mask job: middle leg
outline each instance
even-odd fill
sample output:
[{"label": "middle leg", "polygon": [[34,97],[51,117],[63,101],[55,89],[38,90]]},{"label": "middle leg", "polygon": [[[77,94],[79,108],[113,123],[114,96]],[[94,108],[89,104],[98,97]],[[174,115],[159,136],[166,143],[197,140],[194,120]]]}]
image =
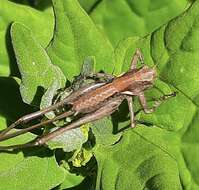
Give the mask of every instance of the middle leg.
[{"label": "middle leg", "polygon": [[126,97],[128,104],[130,116],[131,126],[133,129],[135,127],[134,114],[133,108],[133,104],[132,97],[130,96],[126,96]]}]

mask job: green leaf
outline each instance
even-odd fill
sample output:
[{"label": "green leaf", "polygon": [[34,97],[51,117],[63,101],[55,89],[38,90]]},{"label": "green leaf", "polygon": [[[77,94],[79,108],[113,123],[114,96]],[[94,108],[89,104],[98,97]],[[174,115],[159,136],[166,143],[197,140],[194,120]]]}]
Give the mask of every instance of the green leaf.
[{"label": "green leaf", "polygon": [[77,174],[73,174],[69,172],[66,170],[65,171],[65,178],[64,182],[60,185],[60,189],[65,189],[73,187],[77,185],[78,185],[83,181],[84,177],[76,175]]},{"label": "green leaf", "polygon": [[[7,189],[24,190],[28,188],[34,190],[47,190],[56,186],[60,184],[64,181],[65,175],[64,170],[57,165],[55,158],[50,150],[44,149],[35,149],[31,151],[28,149],[23,151],[8,152],[1,152],[0,157],[1,162],[0,167],[0,184],[1,182],[0,190]],[[12,139],[7,140],[3,142],[0,142],[0,145],[9,145],[22,144],[35,139],[36,135],[30,134],[32,133],[27,133]]]},{"label": "green leaf", "polygon": [[60,69],[56,66],[51,63],[51,61],[46,52],[43,48],[37,41],[29,29],[23,25],[19,23],[14,23],[11,29],[12,41],[17,60],[17,63],[21,74],[22,80],[20,87],[20,91],[24,102],[28,103],[28,104],[32,103],[35,97],[36,93],[43,93],[41,91],[48,88],[52,85],[55,80],[59,83],[57,89],[65,86],[65,78]]},{"label": "green leaf", "polygon": [[[122,138],[118,143],[113,146],[108,146],[98,145],[94,152],[98,163],[98,176],[97,181],[96,190],[101,189],[117,190],[122,189],[166,189],[177,190],[181,189],[181,188],[176,160],[165,150],[161,149],[154,144],[147,140],[137,133],[135,133],[132,129],[127,131],[123,134]],[[150,137],[153,138],[156,133],[150,133]],[[155,136],[156,140],[158,140],[159,136]],[[144,126],[143,130],[147,130]],[[141,126],[137,127],[141,129]]]},{"label": "green leaf", "polygon": [[[153,55],[152,55],[156,62],[158,62],[161,69],[161,75],[167,83],[172,84],[173,86],[184,94],[195,103],[198,104],[197,98],[199,89],[198,82],[199,80],[197,76],[199,72],[198,63],[198,56],[199,48],[198,44],[199,38],[197,34],[199,33],[199,24],[198,20],[199,16],[198,12],[199,8],[199,3],[197,0],[185,13],[170,22],[164,27],[155,32],[154,32],[152,41]],[[164,55],[162,54],[167,54],[167,59],[161,59],[160,55]],[[158,46],[155,45],[157,40],[159,41]],[[159,56],[156,55],[159,54]]]},{"label": "green leaf", "polygon": [[[190,183],[186,183],[186,187],[192,189],[196,190],[199,188],[198,173],[199,167],[198,162],[199,156],[198,152],[199,148],[199,139],[197,133],[198,135],[198,129],[199,115],[199,111],[197,110],[192,120],[188,126],[181,132],[184,132],[182,136],[181,135],[182,146],[181,144],[181,149],[183,156],[183,158],[186,164],[187,169],[189,170],[190,178],[191,178],[189,182]],[[184,179],[186,179],[185,176]]]},{"label": "green leaf", "polygon": [[96,6],[94,6],[90,14],[95,23],[103,33],[107,35],[111,42],[114,46],[123,38],[134,36],[143,36],[153,31],[164,23],[168,21],[172,18],[176,16],[184,10],[188,4],[187,0],[181,0],[180,2],[177,0],[172,1],[165,0],[159,1],[157,0],[152,2],[148,0],[129,0],[125,1],[117,0],[112,1],[107,0],[103,1],[99,1]]},{"label": "green leaf", "polygon": [[113,135],[113,125],[110,117],[105,117],[107,118],[104,118],[94,122],[91,124],[93,133],[94,133],[96,140],[96,144],[99,145],[103,144],[104,145],[111,145],[115,143],[120,139],[121,135],[122,134]]},{"label": "green leaf", "polygon": [[[64,148],[62,149],[66,152],[70,152],[73,151],[77,149],[81,149],[82,145],[82,144],[86,142],[88,138],[88,128],[84,133],[81,128],[76,128],[78,129],[73,129],[69,131],[67,131],[60,135],[52,139],[47,143],[49,147],[49,148],[53,149],[60,148]],[[53,129],[54,130],[57,128]]]},{"label": "green leaf", "polygon": [[91,19],[80,6],[77,0],[69,0],[65,1],[59,0],[53,0],[53,3],[55,14],[56,23],[55,27],[55,31],[53,39],[47,50],[49,55],[53,62],[61,68],[67,78],[71,80],[73,76],[77,76],[80,72],[81,66],[86,57],[91,56],[95,56],[96,62],[96,71],[102,70],[106,72],[112,72],[114,66],[114,62],[113,49],[106,37],[100,33]]},{"label": "green leaf", "polygon": [[156,127],[155,126],[151,127],[150,128],[145,126],[143,129],[143,127],[135,129],[134,133],[135,132],[145,140],[153,144],[158,148],[165,152],[165,151],[176,161],[178,168],[179,177],[180,177],[181,186],[186,189],[189,189],[192,184],[192,177],[188,167],[187,167],[186,163],[184,159],[184,155],[182,151],[183,142],[182,142],[180,133],[171,131],[167,131]]},{"label": "green leaf", "polygon": [[0,164],[0,176],[1,190],[5,189],[26,190],[27,188],[33,190],[48,190],[58,185],[64,181],[65,174],[63,169],[58,166],[55,159],[52,155],[46,153],[41,153],[34,155],[24,156],[22,152],[16,154],[8,153],[0,153],[0,159],[4,164]]},{"label": "green leaf", "polygon": [[10,73],[16,76],[17,72],[17,70],[13,52],[10,38],[9,33],[11,23],[14,21],[20,22],[24,24],[30,28],[34,34],[37,40],[45,47],[49,42],[51,38],[53,30],[53,19],[52,12],[50,13],[43,13],[32,8],[28,6],[18,4],[11,2],[7,0],[1,0],[0,3],[0,21],[1,19],[0,26],[0,76],[8,76],[11,74]]}]

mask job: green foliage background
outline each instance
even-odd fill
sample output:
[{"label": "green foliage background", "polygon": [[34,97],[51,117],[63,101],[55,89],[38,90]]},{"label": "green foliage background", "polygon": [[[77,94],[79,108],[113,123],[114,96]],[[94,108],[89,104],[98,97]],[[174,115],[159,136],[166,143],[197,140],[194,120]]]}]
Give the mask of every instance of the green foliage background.
[{"label": "green foliage background", "polygon": [[[163,104],[152,114],[147,115],[139,111],[139,105],[135,99],[136,119],[140,122],[135,129],[126,129],[129,125],[128,110],[125,103],[112,117],[108,117],[77,130],[67,133],[64,137],[67,145],[59,145],[69,153],[64,153],[54,145],[50,146],[51,150],[46,148],[36,148],[11,152],[0,152],[0,190],[10,189],[19,190],[27,189],[42,190],[56,189],[75,190],[127,190],[132,189],[169,190],[178,189],[195,190],[199,189],[199,123],[199,66],[199,1],[175,0],[150,1],[146,0],[103,0],[59,0],[47,1],[37,0],[33,1],[23,0],[0,0],[0,129],[5,128],[20,116],[35,111],[41,102],[40,107],[50,105],[52,97],[57,90],[64,87],[67,80],[72,81],[80,72],[81,66],[86,57],[94,55],[96,72],[102,70],[108,73],[120,74],[128,69],[132,55],[137,47],[141,48],[147,65],[156,66],[159,76],[154,88],[145,93],[150,106],[153,102],[153,98],[158,98],[164,93],[178,92],[177,97],[169,100]],[[29,133],[11,140],[0,143],[5,145],[23,143],[35,138],[35,134]],[[92,148],[84,145],[88,129],[91,126],[95,139],[95,144]]]}]

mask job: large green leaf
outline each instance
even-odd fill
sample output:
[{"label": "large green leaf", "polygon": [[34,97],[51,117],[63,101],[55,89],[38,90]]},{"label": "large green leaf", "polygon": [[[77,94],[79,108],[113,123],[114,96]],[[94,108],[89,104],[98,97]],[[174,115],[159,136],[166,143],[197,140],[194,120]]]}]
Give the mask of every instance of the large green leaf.
[{"label": "large green leaf", "polygon": [[143,36],[151,32],[158,27],[172,18],[176,16],[184,10],[188,4],[187,0],[183,0],[179,1],[177,0],[171,1],[165,0],[157,1],[159,0],[154,1],[146,0],[125,0],[127,1],[116,0],[112,1],[108,0],[100,1],[92,8],[90,15],[98,27],[107,35],[114,46],[117,45],[118,41],[125,37],[134,36]]},{"label": "large green leaf", "polygon": [[45,47],[49,42],[51,38],[53,30],[53,21],[52,12],[47,14],[48,13],[43,13],[32,8],[28,6],[17,4],[14,3],[7,0],[1,0],[0,3],[0,21],[1,19],[0,26],[0,75],[3,76],[7,76],[11,73],[15,75],[16,75],[16,65],[11,44],[10,35],[9,37],[10,26],[12,22],[16,21],[21,22],[25,24],[29,27],[30,27],[32,31],[35,35],[37,39]]},{"label": "large green leaf", "polygon": [[[167,151],[162,149],[156,145],[147,140],[143,137],[131,129],[125,132],[121,140],[113,146],[104,146],[98,145],[98,147],[95,151],[96,158],[98,162],[98,178],[97,183],[96,190],[101,189],[105,190],[106,189],[113,190],[126,189],[124,190],[133,189],[137,190],[140,189],[164,189],[177,190],[181,189],[177,165],[176,161]],[[159,144],[160,140],[157,134],[156,130],[153,130],[154,133],[150,133],[150,139],[155,137]],[[151,130],[144,127],[143,130]],[[141,129],[141,126],[137,127]]]},{"label": "large green leaf", "polygon": [[[57,165],[55,158],[52,153],[48,150],[44,149],[35,149],[31,151],[27,150],[23,152],[22,151],[8,152],[1,152],[0,157],[1,162],[0,167],[0,181],[1,185],[0,188],[1,190],[6,189],[24,190],[28,188],[34,190],[44,190],[44,189],[48,190],[60,184],[64,181],[65,177],[65,173],[63,169]],[[22,144],[32,140],[37,136],[30,133],[15,138],[8,140],[4,142],[0,142],[0,145],[5,145]]]},{"label": "large green leaf", "polygon": [[95,25],[86,13],[80,6],[77,0],[69,0],[65,1],[59,0],[54,0],[53,3],[55,14],[56,22],[54,36],[52,41],[47,50],[50,57],[55,64],[59,65],[62,70],[67,78],[71,80],[73,76],[78,75],[80,71],[82,64],[86,57],[91,56],[95,56],[96,62],[96,71],[103,70],[107,72],[113,72],[114,62],[113,49],[106,37],[101,34],[98,30]]},{"label": "large green leaf", "polygon": [[55,158],[51,155],[47,156],[46,152],[44,153],[45,157],[43,157],[41,153],[38,155],[31,155],[27,157],[24,157],[22,152],[20,152],[16,154],[5,153],[0,155],[0,160],[5,164],[1,164],[0,171],[0,180],[1,184],[0,188],[1,190],[5,189],[26,190],[27,188],[31,190],[48,190],[58,185],[64,181],[65,173],[64,175],[64,170],[57,165]]},{"label": "large green leaf", "polygon": [[11,30],[12,41],[15,53],[17,59],[17,63],[21,74],[22,80],[20,87],[21,94],[24,102],[28,103],[32,103],[35,97],[36,93],[41,93],[42,88],[46,90],[51,86],[57,81],[57,89],[63,88],[65,85],[65,78],[60,69],[56,66],[52,64],[50,59],[43,47],[37,42],[30,30],[23,25],[19,23],[13,23]]},{"label": "large green leaf", "polygon": [[190,175],[184,177],[184,179],[189,179],[187,183],[185,184],[188,190],[188,188],[195,190],[199,189],[199,183],[198,179],[199,175],[198,173],[199,169],[198,161],[199,157],[199,140],[198,136],[199,130],[199,111],[197,110],[192,120],[184,133],[181,138],[182,143],[181,145],[181,149],[183,156],[183,158],[186,164],[186,168],[190,171],[189,172],[185,172]]}]

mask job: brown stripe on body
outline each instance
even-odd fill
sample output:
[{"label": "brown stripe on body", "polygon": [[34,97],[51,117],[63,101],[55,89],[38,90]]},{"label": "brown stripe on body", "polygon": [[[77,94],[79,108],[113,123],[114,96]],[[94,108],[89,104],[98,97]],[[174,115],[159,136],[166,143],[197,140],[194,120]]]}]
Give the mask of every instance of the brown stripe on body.
[{"label": "brown stripe on body", "polygon": [[83,113],[89,112],[93,110],[96,110],[100,104],[101,103],[105,101],[106,99],[115,94],[118,92],[116,88],[110,83],[108,84],[107,84],[94,90],[84,94],[77,99],[77,100],[73,102],[73,106],[72,109],[77,112],[85,112]]}]

